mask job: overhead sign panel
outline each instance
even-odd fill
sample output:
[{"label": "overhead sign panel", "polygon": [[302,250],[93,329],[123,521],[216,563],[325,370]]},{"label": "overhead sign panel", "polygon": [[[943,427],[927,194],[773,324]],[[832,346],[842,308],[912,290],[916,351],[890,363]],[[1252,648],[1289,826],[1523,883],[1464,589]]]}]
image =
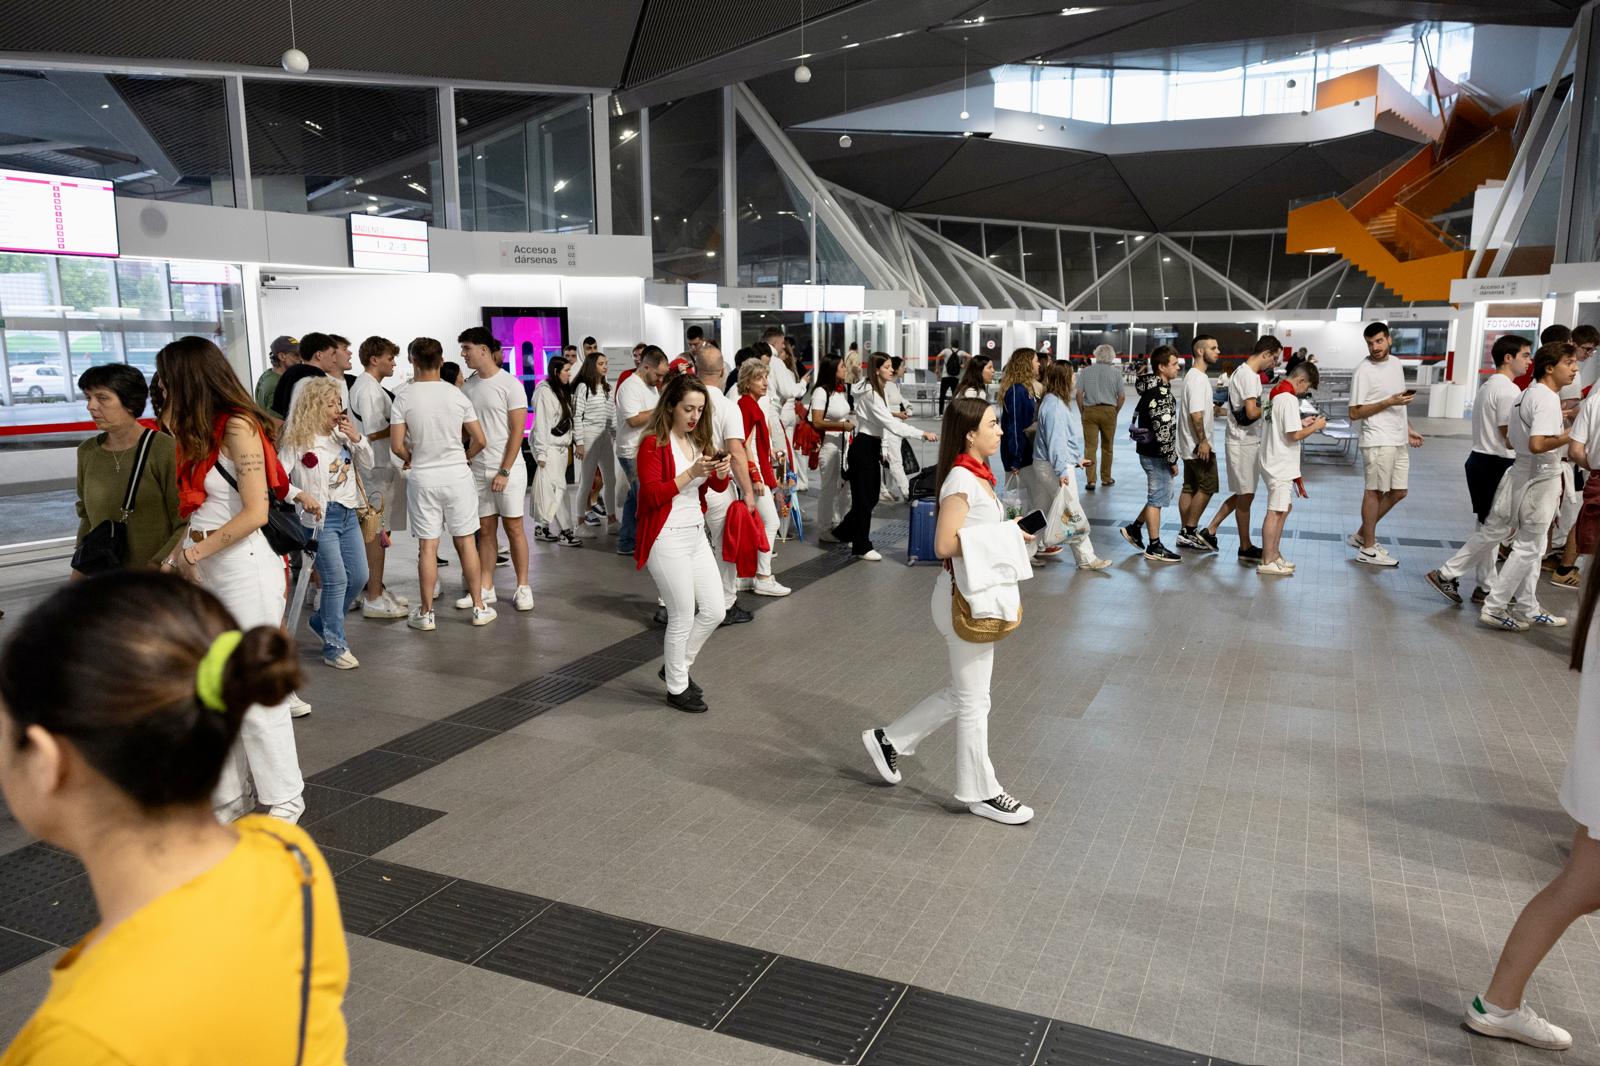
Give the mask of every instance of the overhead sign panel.
[{"label": "overhead sign panel", "polygon": [[351,258],[353,268],[419,272],[429,272],[428,224],[422,221],[360,214],[349,217]]},{"label": "overhead sign panel", "polygon": [[103,257],[117,257],[120,253],[113,186],[110,181],[0,169],[0,251]]}]

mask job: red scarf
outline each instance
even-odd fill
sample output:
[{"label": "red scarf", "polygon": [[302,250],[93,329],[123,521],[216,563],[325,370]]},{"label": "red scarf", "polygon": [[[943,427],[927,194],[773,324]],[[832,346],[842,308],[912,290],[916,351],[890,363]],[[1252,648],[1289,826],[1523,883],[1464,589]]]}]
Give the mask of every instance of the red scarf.
[{"label": "red scarf", "polygon": [[963,452],[954,461],[953,468],[961,468],[967,470],[988,483],[992,488],[996,485],[997,479],[990,466],[967,453]]},{"label": "red scarf", "polygon": [[[188,518],[204,503],[208,496],[205,486],[206,477],[218,459],[227,421],[234,413],[224,412],[217,416],[213,425],[213,446],[207,455],[198,460],[189,460],[180,453],[178,457],[179,514],[181,518]],[[280,499],[287,495],[288,477],[277,457],[277,453],[263,429],[258,426],[264,454],[269,491]]]}]

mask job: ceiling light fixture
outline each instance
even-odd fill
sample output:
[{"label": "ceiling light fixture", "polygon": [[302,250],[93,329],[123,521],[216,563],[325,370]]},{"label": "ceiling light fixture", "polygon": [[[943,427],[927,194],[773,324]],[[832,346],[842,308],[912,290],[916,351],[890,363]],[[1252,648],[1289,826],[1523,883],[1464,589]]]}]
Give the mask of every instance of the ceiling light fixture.
[{"label": "ceiling light fixture", "polygon": [[553,193],[560,193],[569,183],[567,179],[558,179],[553,188]]},{"label": "ceiling light fixture", "polygon": [[293,0],[289,0],[289,15],[291,35],[291,47],[283,53],[280,59],[280,64],[285,71],[294,74],[305,74],[309,69],[309,60],[305,53],[297,48],[293,8]]},{"label": "ceiling light fixture", "polygon": [[804,0],[800,1],[800,22],[799,26],[801,62],[794,70],[793,75],[795,82],[801,84],[809,83],[812,76],[811,70],[802,60],[807,56],[804,45]]},{"label": "ceiling light fixture", "polygon": [[962,109],[959,116],[961,120],[966,121],[970,117],[967,105],[968,60],[967,37],[963,36],[963,76],[962,99]]},{"label": "ceiling light fixture", "polygon": [[[848,50],[843,55],[843,108],[841,113],[848,120],[849,107],[848,102]],[[837,143],[841,149],[849,149],[853,143],[852,136],[847,132],[841,134]],[[846,45],[847,50],[852,45]],[[843,35],[846,40],[848,35]]]}]

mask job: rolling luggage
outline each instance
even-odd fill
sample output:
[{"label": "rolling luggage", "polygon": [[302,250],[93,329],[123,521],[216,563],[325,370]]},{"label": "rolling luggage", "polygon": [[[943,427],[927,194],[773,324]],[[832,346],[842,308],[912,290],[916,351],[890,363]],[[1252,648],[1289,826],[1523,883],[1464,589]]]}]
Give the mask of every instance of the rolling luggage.
[{"label": "rolling luggage", "polygon": [[934,546],[937,510],[937,500],[930,498],[914,499],[909,504],[910,529],[907,544],[907,565],[915,565],[920,562],[939,562]]}]

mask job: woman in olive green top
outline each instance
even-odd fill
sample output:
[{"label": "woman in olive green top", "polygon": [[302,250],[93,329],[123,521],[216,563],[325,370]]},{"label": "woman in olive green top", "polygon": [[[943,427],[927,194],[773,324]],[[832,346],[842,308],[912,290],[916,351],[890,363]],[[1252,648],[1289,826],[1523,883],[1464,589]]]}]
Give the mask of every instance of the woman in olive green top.
[{"label": "woman in olive green top", "polygon": [[[145,410],[149,388],[141,372],[124,364],[93,366],[80,377],[77,385],[86,398],[90,415],[102,432],[80,445],[77,455],[77,510],[80,520],[77,538],[79,542],[102,521],[118,519],[144,427],[136,420]],[[179,519],[175,445],[171,436],[156,432],[135,497],[133,512],[127,522],[129,567],[160,566],[177,545],[185,524]]]}]

